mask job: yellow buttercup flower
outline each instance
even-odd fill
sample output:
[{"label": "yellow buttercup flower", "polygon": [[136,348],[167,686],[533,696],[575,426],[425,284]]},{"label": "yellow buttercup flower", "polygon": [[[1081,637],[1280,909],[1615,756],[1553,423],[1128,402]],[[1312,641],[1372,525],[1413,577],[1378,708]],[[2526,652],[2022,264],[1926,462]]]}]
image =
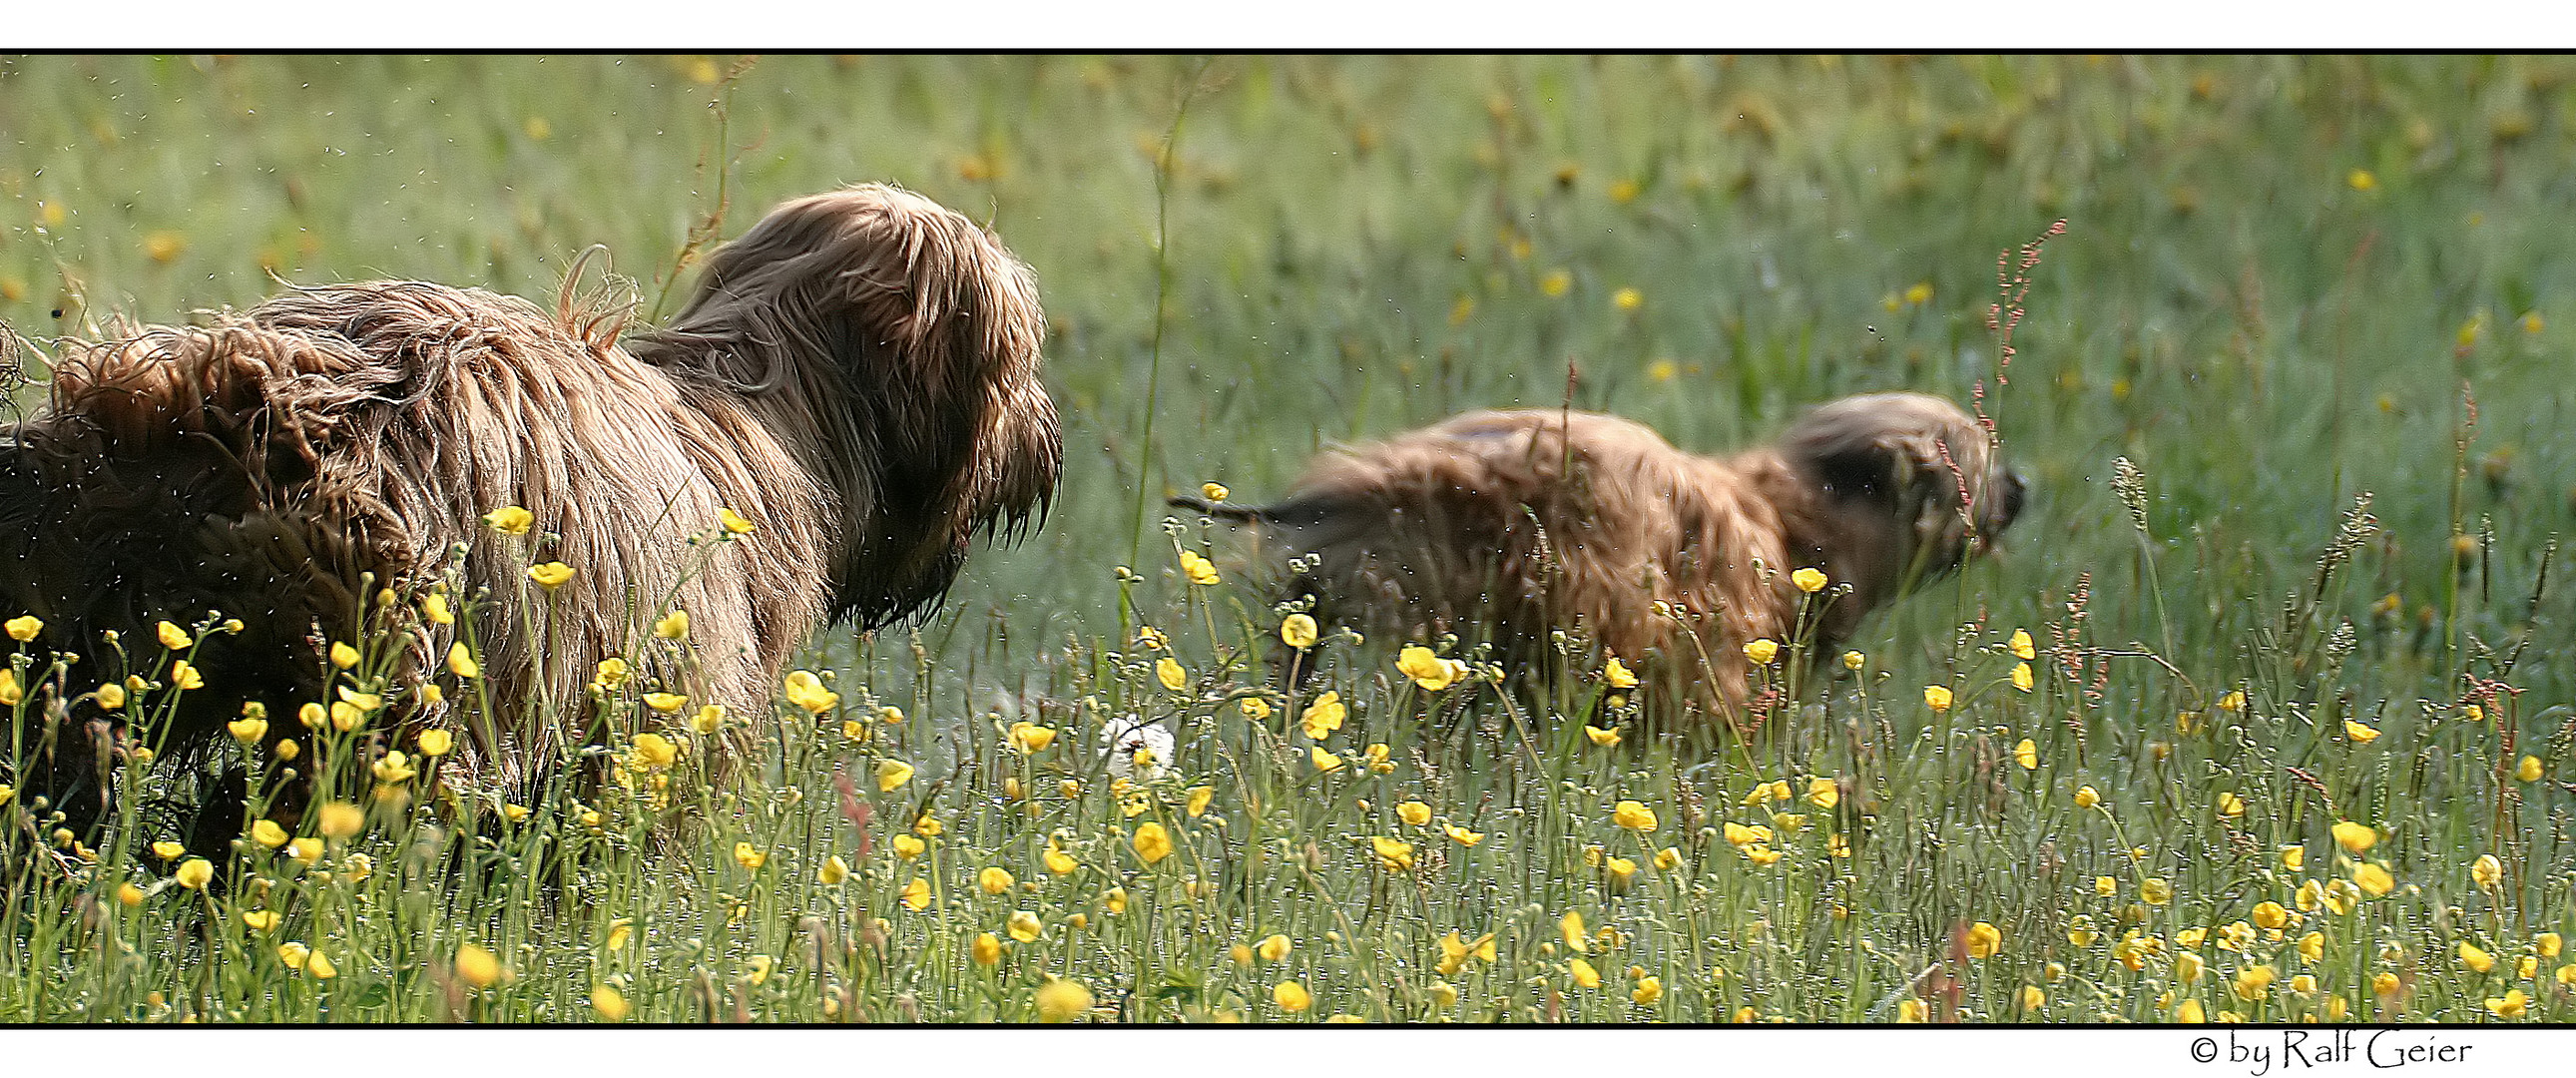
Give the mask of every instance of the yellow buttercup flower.
[{"label": "yellow buttercup flower", "polygon": [[2162,905],[2171,900],[2173,892],[2170,882],[2159,876],[2143,880],[2140,886],[2140,898],[2150,905]]},{"label": "yellow buttercup flower", "polygon": [[923,838],[909,834],[898,834],[892,838],[890,846],[900,859],[910,859],[918,856],[926,850],[927,844]]},{"label": "yellow buttercup flower", "polygon": [[1614,823],[1621,827],[1641,831],[1650,831],[1656,828],[1658,821],[1655,813],[1637,800],[1621,800],[1614,807],[1612,818]]},{"label": "yellow buttercup flower", "polygon": [[596,985],[590,997],[590,1003],[595,1013],[604,1020],[612,1023],[621,1022],[631,1011],[630,1005],[621,992],[612,985]]},{"label": "yellow buttercup flower", "polygon": [[444,593],[431,592],[421,597],[420,604],[425,618],[431,623],[442,625],[452,624],[454,619],[453,612]]},{"label": "yellow buttercup flower", "polygon": [[2034,739],[2024,738],[2015,745],[2013,752],[2013,758],[2018,765],[2026,770],[2034,770],[2038,764],[2038,755]]},{"label": "yellow buttercup flower", "polygon": [[2374,897],[2385,895],[2394,888],[2393,875],[2379,864],[2364,862],[2355,865],[2352,872],[2352,883],[2365,893]]},{"label": "yellow buttercup flower", "polygon": [[900,897],[905,905],[916,912],[925,911],[931,906],[933,899],[931,888],[925,879],[916,877],[903,888]]},{"label": "yellow buttercup flower", "polygon": [[1621,733],[1614,729],[1608,729],[1587,725],[1583,728],[1587,740],[1595,746],[1606,747],[1618,744],[1622,739]]},{"label": "yellow buttercup flower", "polygon": [[1423,826],[1430,822],[1433,812],[1430,806],[1418,800],[1400,803],[1396,808],[1397,815],[1404,822],[1413,826]]},{"label": "yellow buttercup flower", "polygon": [[448,754],[453,749],[453,734],[446,729],[434,728],[421,731],[415,738],[415,746],[423,756],[435,758]]},{"label": "yellow buttercup flower", "polygon": [[1837,779],[1830,777],[1814,777],[1809,780],[1807,798],[1810,803],[1820,808],[1834,808],[1839,802],[1839,791]]},{"label": "yellow buttercup flower", "polygon": [[460,678],[471,678],[478,677],[480,673],[479,666],[466,644],[460,641],[452,644],[447,657],[447,665],[450,671]]},{"label": "yellow buttercup flower", "polygon": [[535,518],[529,510],[511,504],[492,511],[484,515],[483,520],[487,527],[500,534],[511,536],[524,536],[530,531]]},{"label": "yellow buttercup flower", "polygon": [[1758,638],[1743,645],[1743,652],[1747,659],[1756,665],[1768,665],[1776,658],[1779,650],[1777,642],[1768,638]]},{"label": "yellow buttercup flower", "polygon": [[127,691],[125,685],[110,682],[102,684],[95,690],[94,697],[96,704],[102,709],[111,711],[121,709],[127,701]]},{"label": "yellow buttercup flower", "polygon": [[1179,553],[1179,560],[1185,576],[1194,584],[1204,586],[1211,586],[1220,582],[1220,576],[1209,559],[1193,551],[1184,550]]},{"label": "yellow buttercup flower", "polygon": [[1102,907],[1108,914],[1115,915],[1122,914],[1127,906],[1128,897],[1123,887],[1113,887],[1102,894]]},{"label": "yellow buttercup flower", "polygon": [[1841,660],[1845,668],[1855,672],[1861,670],[1865,664],[1866,660],[1864,653],[1856,650],[1849,650],[1844,653]]},{"label": "yellow buttercup flower", "polygon": [[878,761],[875,770],[875,775],[880,792],[890,792],[903,786],[913,778],[916,770],[910,765],[900,760],[889,758]]},{"label": "yellow buttercup flower", "polygon": [[2230,987],[2237,998],[2250,1002],[2259,1000],[2268,995],[2271,987],[2277,977],[2277,973],[2269,964],[2259,964],[2238,972]]},{"label": "yellow buttercup flower", "polygon": [[1388,837],[1372,836],[1370,840],[1372,849],[1381,867],[1389,871],[1409,871],[1414,865],[1414,848],[1411,843]]},{"label": "yellow buttercup flower", "polygon": [[492,952],[478,945],[469,943],[459,948],[453,963],[454,970],[461,979],[478,988],[489,987],[500,979],[503,969],[498,957]]},{"label": "yellow buttercup flower", "polygon": [[2079,948],[2086,947],[2100,937],[2090,916],[2079,914],[2070,919],[2066,935],[2071,945]]},{"label": "yellow buttercup flower", "polygon": [[1291,1013],[1302,1013],[1312,1006],[1312,994],[1297,981],[1288,981],[1277,984],[1272,991],[1273,1000],[1281,1010]]},{"label": "yellow buttercup flower", "polygon": [[273,821],[261,818],[253,823],[248,836],[261,847],[274,849],[284,844],[289,837],[286,831]]},{"label": "yellow buttercup flower", "polygon": [[366,811],[357,805],[345,802],[330,802],[321,806],[317,813],[317,828],[324,837],[337,840],[353,837],[365,828]]},{"label": "yellow buttercup flower", "polygon": [[1397,662],[1397,669],[1425,691],[1440,691],[1448,688],[1467,673],[1467,666],[1459,660],[1439,657],[1431,649],[1416,645],[1403,648]]},{"label": "yellow buttercup flower", "polygon": [[1172,854],[1174,847],[1168,832],[1160,823],[1149,821],[1138,826],[1131,839],[1131,847],[1141,860],[1148,865],[1156,864]]},{"label": "yellow buttercup flower", "polygon": [[1988,922],[1978,921],[1971,925],[1964,935],[1964,948],[1969,957],[1978,959],[1989,958],[1999,952],[2002,939],[2000,929]]},{"label": "yellow buttercup flower", "polygon": [[2323,960],[2326,939],[2322,933],[2312,931],[2298,940],[2296,946],[2298,952],[2303,959],[2312,963]]},{"label": "yellow buttercup flower", "polygon": [[837,706],[840,698],[838,693],[825,687],[819,675],[812,671],[800,668],[789,672],[782,681],[782,693],[789,702],[813,714],[820,714]]},{"label": "yellow buttercup flower", "polygon": [[1196,818],[1205,814],[1212,805],[1215,792],[1214,786],[1203,785],[1191,788],[1188,792],[1185,809],[1189,817]]},{"label": "yellow buttercup flower", "polygon": [[690,625],[690,617],[685,609],[675,609],[656,620],[652,627],[652,634],[660,639],[677,641],[684,638],[688,633]]},{"label": "yellow buttercup flower", "polygon": [[1094,994],[1081,982],[1070,979],[1051,977],[1035,992],[1034,1002],[1042,1022],[1054,1024],[1070,1022],[1088,1013],[1094,1005]]},{"label": "yellow buttercup flower", "polygon": [[2289,922],[2289,911],[2278,903],[2268,900],[2256,905],[2251,912],[2252,921],[2258,927],[2269,930],[2283,928]]},{"label": "yellow buttercup flower", "polygon": [[978,887],[987,894],[1000,895],[1008,892],[1016,881],[1007,870],[997,867],[988,867],[981,870],[978,876]]},{"label": "yellow buttercup flower", "polygon": [[1326,691],[1320,695],[1303,710],[1301,724],[1305,733],[1310,739],[1320,741],[1341,728],[1347,715],[1347,708],[1341,701],[1337,691]]},{"label": "yellow buttercup flower", "polygon": [[725,532],[732,535],[747,535],[757,530],[757,525],[729,507],[720,507],[718,513],[719,523]]},{"label": "yellow buttercup flower", "polygon": [[1607,658],[1604,667],[1603,674],[1606,684],[1615,689],[1635,689],[1639,683],[1635,675],[1616,655]]},{"label": "yellow buttercup flower", "polygon": [[280,915],[274,911],[264,910],[250,910],[242,912],[241,917],[245,925],[253,931],[265,933],[273,930],[281,920]]},{"label": "yellow buttercup flower", "polygon": [[157,622],[156,638],[164,648],[175,651],[189,648],[194,641],[186,630],[171,622],[164,620]]},{"label": "yellow buttercup flower", "polygon": [[1652,1006],[1659,1001],[1663,994],[1663,987],[1659,977],[1648,975],[1639,978],[1631,994],[1632,1001],[1640,1005]]},{"label": "yellow buttercup flower", "polygon": [[2024,661],[2030,661],[2036,658],[2034,641],[2026,629],[2016,628],[2007,646],[2011,653],[2017,658]]},{"label": "yellow buttercup flower", "polygon": [[1158,659],[1155,665],[1156,678],[1167,690],[1180,691],[1186,687],[1187,677],[1185,670],[1177,660],[1169,656],[1165,656]]},{"label": "yellow buttercup flower", "polygon": [[2343,723],[2343,728],[2348,738],[2356,744],[2366,744],[2380,737],[2380,731],[2359,722],[2347,719]]},{"label": "yellow buttercup flower", "polygon": [[2537,756],[2526,755],[2519,761],[2515,774],[2516,779],[2525,782],[2535,782],[2541,779],[2544,773],[2544,764]]},{"label": "yellow buttercup flower", "polygon": [[1951,689],[1937,684],[1924,687],[1923,694],[1926,704],[1935,712],[1946,712],[1954,703],[1954,695]]},{"label": "yellow buttercup flower", "polygon": [[2479,857],[2471,864],[2470,875],[2473,882],[2482,889],[2492,890],[2502,881],[2503,867],[2499,859],[2490,853]]},{"label": "yellow buttercup flower", "polygon": [[23,615],[8,620],[0,625],[11,638],[22,643],[32,642],[41,631],[44,624],[42,620],[32,615]]},{"label": "yellow buttercup flower", "polygon": [[1585,958],[1574,958],[1569,964],[1569,971],[1573,980],[1577,986],[1585,989],[1596,988],[1601,984],[1601,978],[1598,972]]},{"label": "yellow buttercup flower", "polygon": [[2035,676],[2028,662],[2017,663],[2011,674],[2011,683],[2016,690],[2026,693],[2033,691],[2035,684]]},{"label": "yellow buttercup flower", "polygon": [[2334,838],[2346,851],[2358,855],[2366,852],[2374,846],[2377,840],[2375,829],[2367,825],[2350,821],[2342,821],[2333,825],[2331,831]]},{"label": "yellow buttercup flower", "polygon": [[1023,721],[1014,724],[1009,730],[1008,737],[1013,746],[1026,755],[1042,751],[1051,745],[1059,732],[1054,729]]},{"label": "yellow buttercup flower", "polygon": [[2490,953],[2472,943],[2464,941],[2458,945],[2458,954],[2462,962],[2470,971],[2483,974],[2489,972],[2495,966],[2495,959]]},{"label": "yellow buttercup flower", "polygon": [[558,589],[573,579],[577,572],[574,568],[560,561],[550,561],[530,567],[526,572],[529,578],[549,591]]},{"label": "yellow buttercup flower", "polygon": [[757,870],[765,864],[767,853],[746,842],[736,842],[732,852],[733,859],[746,870]]},{"label": "yellow buttercup flower", "polygon": [[1803,567],[1792,572],[1791,579],[1794,585],[1802,592],[1811,594],[1823,590],[1829,582],[1827,575],[1822,570],[1811,567]]},{"label": "yellow buttercup flower", "polygon": [[1039,916],[1031,911],[1015,911],[1006,920],[1006,930],[1013,939],[1023,943],[1034,943],[1042,936],[1043,924]]},{"label": "yellow buttercup flower", "polygon": [[1480,842],[1485,837],[1484,833],[1471,831],[1455,825],[1447,825],[1444,829],[1447,836],[1462,846],[1473,846]]},{"label": "yellow buttercup flower", "polygon": [[1304,613],[1295,613],[1287,616],[1282,622],[1279,633],[1283,642],[1293,648],[1304,649],[1314,646],[1318,639],[1318,625],[1314,618]]},{"label": "yellow buttercup flower", "polygon": [[999,938],[991,932],[980,933],[972,942],[971,949],[972,960],[978,965],[989,966],[998,964],[1003,954],[1003,946]]},{"label": "yellow buttercup flower", "polygon": [[2215,808],[2222,817],[2234,817],[2243,815],[2246,810],[2246,801],[2237,793],[2222,791],[2215,797]]},{"label": "yellow buttercup flower", "polygon": [[2498,1017],[2510,1020],[2522,1018],[2525,1014],[2531,999],[2521,988],[2510,989],[2504,997],[2487,997],[2484,1002],[2487,1009]]},{"label": "yellow buttercup flower", "polygon": [[843,858],[836,854],[828,857],[824,864],[817,871],[817,881],[826,886],[837,885],[846,879],[850,868]]}]

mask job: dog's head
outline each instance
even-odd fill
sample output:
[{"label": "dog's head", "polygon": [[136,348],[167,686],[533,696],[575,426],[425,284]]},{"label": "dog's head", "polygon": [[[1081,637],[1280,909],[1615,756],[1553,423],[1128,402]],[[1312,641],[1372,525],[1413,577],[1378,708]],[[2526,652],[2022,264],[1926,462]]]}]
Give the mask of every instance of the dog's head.
[{"label": "dog's head", "polygon": [[1919,394],[1887,393],[1844,398],[1816,408],[1788,431],[1778,449],[1818,492],[1818,545],[1835,555],[1873,602],[1955,568],[1990,546],[2023,510],[2027,483],[2001,460],[1984,427],[1948,400]]},{"label": "dog's head", "polygon": [[694,297],[667,328],[632,339],[628,347],[644,361],[723,384],[767,415],[769,424],[833,488],[844,510],[842,558],[833,583],[834,610],[873,627],[935,603],[956,573],[976,532],[1014,535],[1043,515],[1061,472],[1058,416],[1038,377],[1045,325],[1032,273],[990,233],[962,215],[900,188],[868,184],[789,201],[709,257]]}]

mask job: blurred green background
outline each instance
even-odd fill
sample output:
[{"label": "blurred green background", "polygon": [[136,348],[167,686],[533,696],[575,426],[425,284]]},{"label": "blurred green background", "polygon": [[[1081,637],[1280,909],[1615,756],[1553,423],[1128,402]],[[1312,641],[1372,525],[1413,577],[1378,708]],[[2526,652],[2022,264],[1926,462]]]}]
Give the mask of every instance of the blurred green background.
[{"label": "blurred green background", "polygon": [[[1871,624],[1859,646],[1928,658],[1977,613],[2036,624],[2089,572],[2097,641],[2161,638],[2130,520],[2108,487],[2115,456],[2145,469],[2155,556],[2180,663],[2206,685],[2245,677],[2355,492],[2370,490],[2385,528],[2325,606],[2361,629],[2363,700],[2457,699],[2445,627],[2500,647],[2532,634],[2517,682],[2568,695],[2564,600],[2528,605],[2549,542],[2570,518],[2568,291],[2576,58],[2459,57],[766,57],[109,57],[0,59],[0,318],[30,338],[253,302],[288,282],[411,276],[550,296],[574,253],[603,242],[653,305],[692,222],[712,208],[729,160],[727,234],[784,198],[856,180],[897,181],[987,221],[1036,269],[1053,326],[1047,375],[1066,416],[1068,471],[1053,519],[1029,542],[977,555],[937,628],[1041,641],[1117,633],[1112,570],[1136,549],[1136,499],[1222,480],[1248,501],[1277,495],[1319,445],[1396,431],[1469,407],[1563,401],[1638,417],[1689,449],[1725,451],[1769,436],[1805,406],[1845,393],[1906,388],[1967,398],[1981,382],[2009,450],[2036,483],[2034,506],[1999,562]],[[1997,257],[2065,218],[2030,287],[2007,387],[1996,378]],[[1169,282],[1154,386],[1159,238]],[[2456,569],[2454,529],[2476,547]],[[1167,175],[1156,163],[1180,115]]]}]

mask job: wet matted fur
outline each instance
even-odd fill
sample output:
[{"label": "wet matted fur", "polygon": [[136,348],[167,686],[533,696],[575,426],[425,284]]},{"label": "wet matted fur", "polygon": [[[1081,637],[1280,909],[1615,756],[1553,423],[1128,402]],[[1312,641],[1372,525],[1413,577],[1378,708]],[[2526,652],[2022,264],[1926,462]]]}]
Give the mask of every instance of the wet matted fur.
[{"label": "wet matted fur", "polygon": [[1313,596],[1320,619],[1394,640],[1428,640],[1446,632],[1493,642],[1506,665],[1525,670],[1545,665],[1552,631],[1571,627],[1654,680],[1647,700],[1665,717],[1741,712],[1750,673],[1742,645],[1757,638],[1793,639],[1803,598],[1789,577],[1796,568],[1819,567],[1834,582],[1813,625],[1814,653],[1830,652],[1867,614],[1923,580],[1954,569],[2001,532],[2020,510],[2025,485],[2003,465],[1984,428],[1950,402],[1929,395],[1894,393],[1845,398],[1813,409],[1775,444],[1721,459],[1681,452],[1644,425],[1611,415],[1553,410],[1478,411],[1374,444],[1329,452],[1313,463],[1284,500],[1270,506],[1240,506],[1178,497],[1173,504],[1260,525],[1274,554],[1305,567],[1286,582],[1291,597]]},{"label": "wet matted fur", "polygon": [[[165,757],[214,743],[247,700],[269,707],[268,743],[298,734],[298,704],[332,698],[327,643],[361,638],[386,587],[413,603],[462,547],[460,609],[474,593],[498,601],[480,632],[489,714],[462,704],[476,694],[444,671],[453,626],[417,625],[387,672],[389,741],[438,727],[456,734],[448,775],[466,784],[524,794],[568,748],[600,741],[586,687],[603,656],[644,655],[636,680],[761,722],[790,653],[828,617],[874,627],[938,602],[978,532],[1012,533],[1042,513],[1061,470],[1058,420],[1038,377],[1044,324],[1031,272],[974,222],[906,190],[869,184],[788,201],[708,259],[692,301],[665,327],[619,343],[620,318],[418,281],[303,287],[202,327],[151,327],[113,341],[63,343],[45,409],[0,433],[0,617],[32,612],[46,627],[28,651],[87,654],[17,768],[22,792],[48,795],[79,824],[97,817],[108,755],[132,731],[81,693],[114,671],[103,631],[148,652],[157,620],[191,626],[213,611],[241,620],[240,632],[207,634],[194,659],[207,685],[180,698]],[[689,649],[641,646],[654,616],[675,606],[690,615]],[[535,527],[517,540],[485,531],[481,515],[506,504],[530,509]],[[529,565],[559,559],[578,574],[551,594],[528,581]],[[723,507],[757,525],[728,543],[685,540],[713,533]],[[446,701],[425,701],[417,686],[444,682]],[[546,634],[532,650],[522,625]]]}]

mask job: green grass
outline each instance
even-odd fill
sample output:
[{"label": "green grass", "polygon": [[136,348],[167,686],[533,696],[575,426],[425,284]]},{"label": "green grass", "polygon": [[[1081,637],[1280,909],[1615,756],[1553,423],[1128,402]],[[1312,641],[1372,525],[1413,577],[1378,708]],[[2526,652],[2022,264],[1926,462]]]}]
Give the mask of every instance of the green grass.
[{"label": "green grass", "polygon": [[[710,107],[731,61],[670,58],[38,58],[0,63],[0,319],[31,337],[256,301],[287,281],[413,276],[540,296],[594,242],[656,294],[729,159],[727,232],[777,200],[853,180],[892,179],[991,222],[1040,275],[1069,460],[1055,515],[1020,547],[979,551],[946,612],[910,632],[815,642],[841,699],[815,722],[788,704],[740,789],[705,790],[685,754],[666,779],[690,827],[659,841],[646,795],[544,803],[515,825],[389,806],[309,866],[252,848],[248,888],[210,899],[128,841],[64,861],[9,801],[0,1015],[11,1020],[587,1020],[603,984],[640,1020],[1031,1020],[1044,976],[1079,980],[1105,1020],[1893,1020],[1922,1000],[1933,1019],[2161,1021],[2177,1015],[2479,1021],[2512,989],[2544,1020],[2576,1017],[2540,934],[2576,932],[2567,821],[2576,682],[2556,540],[2572,510],[2565,385],[2576,63],[2566,58],[1219,58],[767,58],[732,82],[721,135]],[[1135,510],[1212,479],[1255,501],[1281,492],[1314,449],[1482,406],[1564,402],[1627,414],[1710,452],[1764,439],[1814,401],[1895,387],[1984,399],[2035,495],[2003,554],[1882,614],[1746,762],[1583,742],[1599,682],[1577,668],[1560,714],[1521,717],[1491,688],[1413,689],[1379,653],[1341,648],[1323,683],[1351,703],[1338,772],[1318,774],[1290,699],[1247,721],[1278,620],[1236,544]],[[1132,712],[1173,724],[1177,758],[1126,815],[1099,756],[1104,725]],[[2007,386],[1995,377],[1996,258],[2062,219],[2025,299]],[[2357,863],[2386,868],[2390,893],[2303,909],[2300,884],[2352,879]],[[973,942],[1024,909],[1043,931],[979,965]],[[1135,623],[1168,633],[1184,688],[1162,686]],[[1440,971],[1449,932],[1494,936],[1495,957]],[[496,951],[507,976],[478,988],[456,971],[467,943]],[[287,972],[275,951],[287,939],[321,948],[337,976]],[[2010,688],[2014,629],[2037,638],[2035,691]],[[1176,546],[1213,552],[1225,583],[1187,584]],[[943,828],[916,859],[891,847],[923,812]],[[2512,686],[2470,721],[2463,674]],[[2120,457],[2140,469],[2139,529],[2113,482]],[[2335,846],[2338,819],[2379,829],[2359,859]],[[1044,751],[1009,746],[1017,720],[1062,731]],[[1150,820],[1177,848],[1149,865],[1132,842]],[[1726,825],[1773,827],[1758,865]],[[2298,923],[2228,933],[2273,901]],[[1412,843],[1410,868],[1386,868],[1371,837]],[[1611,822],[1630,798],[1659,817],[1649,833]],[[1277,933],[1294,944],[1280,960],[1231,953]],[[871,780],[883,759],[917,768],[892,791]],[[1308,988],[1312,1009],[1284,1014],[1273,987]],[[2336,538],[2361,493],[2376,526]],[[1992,957],[1968,956],[1978,922],[2001,935]],[[2231,987],[2258,964],[2279,975],[2265,992]],[[1017,877],[1001,896],[976,887],[988,866]],[[1746,803],[1774,781],[1796,801]],[[1050,836],[1077,868],[1044,867]]]}]

